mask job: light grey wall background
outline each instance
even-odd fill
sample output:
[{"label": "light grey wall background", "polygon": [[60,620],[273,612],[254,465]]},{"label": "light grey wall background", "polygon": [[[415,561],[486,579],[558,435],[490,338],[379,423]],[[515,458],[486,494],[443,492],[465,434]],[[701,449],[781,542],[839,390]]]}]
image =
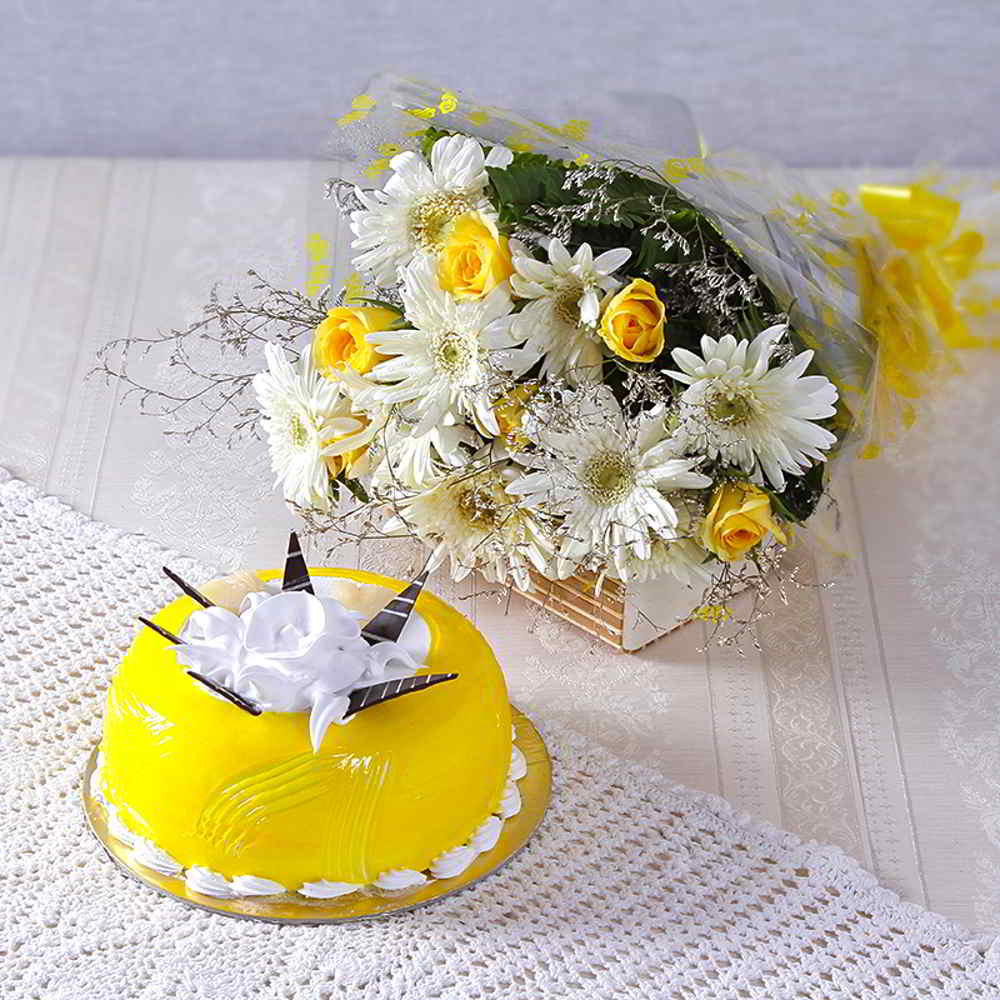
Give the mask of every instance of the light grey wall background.
[{"label": "light grey wall background", "polygon": [[925,155],[971,165],[1000,164],[1000,0],[764,0],[760,3],[688,0],[336,0],[0,0],[0,153],[229,157],[299,157],[313,154],[331,119],[374,72],[385,68],[466,90],[483,101],[560,114],[570,97],[585,106],[588,94],[616,91],[676,94],[688,101],[713,147],[750,146],[798,165],[903,164]]}]

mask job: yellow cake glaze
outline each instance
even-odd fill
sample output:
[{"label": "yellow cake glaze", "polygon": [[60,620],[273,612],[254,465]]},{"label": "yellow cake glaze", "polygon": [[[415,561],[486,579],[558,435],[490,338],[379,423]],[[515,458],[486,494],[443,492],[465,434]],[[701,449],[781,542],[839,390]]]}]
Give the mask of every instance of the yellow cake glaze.
[{"label": "yellow cake glaze", "polygon": [[[128,828],[166,851],[185,867],[204,866],[230,878],[245,874],[273,880],[291,889],[320,880],[371,884],[382,872],[396,868],[425,869],[437,855],[465,841],[500,803],[511,756],[511,714],[503,675],[487,642],[465,617],[425,590],[415,606],[430,628],[431,645],[424,672],[457,672],[459,679],[362,711],[345,726],[330,725],[318,753],[313,753],[308,736],[308,713],[266,712],[256,718],[208,693],[178,665],[172,645],[148,628],[140,631],[115,676],[107,701],[103,741],[102,791]],[[159,611],[154,622],[176,633],[198,605],[184,596]],[[402,591],[404,582],[361,571],[310,568],[311,575],[343,577]],[[259,574],[264,581],[280,575],[278,570]]]}]

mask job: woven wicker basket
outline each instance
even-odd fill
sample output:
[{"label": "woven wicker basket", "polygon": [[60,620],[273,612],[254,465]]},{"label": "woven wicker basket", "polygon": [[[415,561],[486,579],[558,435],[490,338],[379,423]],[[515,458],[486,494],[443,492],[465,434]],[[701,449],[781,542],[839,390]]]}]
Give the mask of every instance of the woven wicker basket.
[{"label": "woven wicker basket", "polygon": [[563,580],[552,580],[532,571],[533,590],[522,592],[524,597],[619,650],[632,652],[690,621],[701,596],[698,592],[663,580],[652,581],[648,583],[624,585],[618,581],[605,579],[598,590],[596,577],[593,573],[579,574]]}]

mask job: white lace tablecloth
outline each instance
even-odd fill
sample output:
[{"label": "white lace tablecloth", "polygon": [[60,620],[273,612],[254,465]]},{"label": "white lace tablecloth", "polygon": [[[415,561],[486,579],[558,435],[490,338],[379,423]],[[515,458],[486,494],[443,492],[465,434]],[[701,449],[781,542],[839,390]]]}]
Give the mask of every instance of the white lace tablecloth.
[{"label": "white lace tablecloth", "polygon": [[[706,654],[701,626],[689,626],[634,656],[621,655],[514,599],[509,607],[467,585],[434,585],[484,629],[504,666],[514,700],[532,716],[694,788],[722,795],[739,808],[808,839],[838,845],[902,896],[985,933],[1000,932],[1000,533],[995,528],[1000,502],[1000,424],[994,413],[1000,354],[967,355],[968,374],[948,386],[902,447],[878,462],[861,464],[838,484],[843,543],[854,555],[832,588],[801,590],[758,629],[760,647],[743,658],[713,647]],[[84,378],[100,345],[113,336],[140,335],[193,318],[214,281],[230,282],[252,264],[276,281],[302,285],[307,235],[326,226],[315,198],[330,167],[299,163],[0,159],[0,466],[93,517],[156,540],[212,566],[279,564],[291,519],[271,490],[266,456],[258,445],[229,451],[219,441],[194,449],[163,435],[162,423],[137,417],[134,400],[121,400],[119,388]],[[403,566],[411,554],[394,548],[342,553],[341,562]],[[817,576],[815,560],[806,558],[803,579]]]},{"label": "white lace tablecloth", "polygon": [[86,827],[79,796],[82,767],[97,738],[108,679],[134,633],[134,616],[172,597],[158,569],[166,560],[191,579],[203,579],[210,570],[137,536],[99,524],[0,471],[0,652],[2,889],[0,996],[22,1000],[168,1000],[269,998],[497,1000],[600,997],[604,1000],[728,998],[747,1000],[855,1000],[862,998],[939,997],[986,1000],[1000,995],[1000,946],[912,903],[902,902],[836,847],[807,842],[757,821],[716,796],[683,789],[642,765],[625,763],[562,725],[540,718],[555,764],[551,811],[530,844],[507,867],[478,885],[422,910],[362,924],[308,928],[249,923],[192,909],[136,884],[113,867]]}]

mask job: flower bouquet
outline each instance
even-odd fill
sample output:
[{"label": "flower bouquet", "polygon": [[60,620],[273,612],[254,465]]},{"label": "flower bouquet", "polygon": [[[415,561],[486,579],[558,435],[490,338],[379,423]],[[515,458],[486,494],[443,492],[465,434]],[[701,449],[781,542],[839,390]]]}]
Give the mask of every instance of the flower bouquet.
[{"label": "flower bouquet", "polygon": [[[748,587],[763,599],[780,576],[780,558],[794,529],[812,517],[826,492],[830,462],[856,440],[869,455],[896,426],[912,422],[914,399],[948,367],[948,348],[976,338],[997,292],[983,281],[986,236],[964,226],[965,207],[928,186],[870,187],[824,201],[774,183],[775,175],[718,160],[589,142],[582,119],[556,128],[469,101],[449,91],[384,77],[341,118],[335,150],[352,158],[354,176],[329,181],[328,194],[349,227],[351,272],[316,298],[259,284],[260,303],[226,308],[214,299],[207,312],[238,351],[265,339],[266,371],[240,376],[239,390],[254,391],[240,419],[265,431],[279,488],[315,532],[414,536],[427,546],[431,568],[446,562],[455,580],[477,571],[489,581],[516,588],[620,648],[633,649],[696,615],[722,627],[723,642],[739,637],[754,617],[735,618],[731,598]],[[982,219],[996,218],[994,196],[971,200]]]}]

